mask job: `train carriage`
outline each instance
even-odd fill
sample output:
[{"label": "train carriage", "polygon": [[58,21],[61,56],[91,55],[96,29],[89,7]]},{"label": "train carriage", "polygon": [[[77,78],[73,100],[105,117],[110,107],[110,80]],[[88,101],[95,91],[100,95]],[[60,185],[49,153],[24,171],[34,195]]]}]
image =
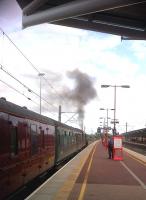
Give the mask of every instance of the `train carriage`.
[{"label": "train carriage", "polygon": [[86,144],[86,140],[85,133],[79,129],[71,127],[61,123],[57,122],[56,131],[56,148],[57,146],[56,153],[56,162],[58,163],[82,149]]},{"label": "train carriage", "polygon": [[48,118],[43,117],[36,113],[29,111],[25,108],[16,105],[6,101],[5,99],[0,99],[0,199],[1,199],[8,194],[14,191],[21,186],[34,178],[38,175],[47,170],[53,167],[55,163],[55,121]]},{"label": "train carriage", "polygon": [[17,105],[7,101],[3,98],[0,98],[0,200],[7,196],[37,176],[53,167],[80,150],[86,145],[86,137],[84,133],[80,130],[58,122],[52,119],[38,114],[29,110],[25,107],[21,107]]}]

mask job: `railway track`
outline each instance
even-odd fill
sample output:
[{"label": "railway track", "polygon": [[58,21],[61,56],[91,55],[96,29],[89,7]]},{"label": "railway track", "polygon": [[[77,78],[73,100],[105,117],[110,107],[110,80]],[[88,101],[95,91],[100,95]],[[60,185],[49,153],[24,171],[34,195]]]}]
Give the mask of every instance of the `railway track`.
[{"label": "railway track", "polygon": [[123,141],[123,145],[124,147],[132,150],[145,156],[146,156],[146,144],[138,143],[131,142]]}]

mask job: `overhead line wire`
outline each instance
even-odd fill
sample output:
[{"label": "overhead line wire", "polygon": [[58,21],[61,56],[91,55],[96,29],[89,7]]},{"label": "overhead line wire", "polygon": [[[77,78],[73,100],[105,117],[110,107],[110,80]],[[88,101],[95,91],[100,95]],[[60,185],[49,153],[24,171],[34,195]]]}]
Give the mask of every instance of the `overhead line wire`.
[{"label": "overhead line wire", "polygon": [[[20,84],[28,90],[28,91],[33,93],[40,98],[38,94],[31,89],[20,81],[20,80],[15,77],[10,73],[4,69],[3,65],[0,64],[1,68],[0,66],[0,69],[10,76],[18,82],[20,83],[18,84]],[[41,98],[43,101],[44,101],[48,104],[55,108],[57,108],[57,107],[50,103],[46,100],[43,98]]]},{"label": "overhead line wire", "polygon": [[62,95],[58,94],[58,93],[54,88],[48,81],[44,76],[43,79],[49,84],[47,85],[51,85],[50,86],[55,92],[58,96],[62,98],[65,103],[66,101]]},{"label": "overhead line wire", "polygon": [[40,72],[39,71],[33,64],[24,54],[16,45],[11,39],[2,29],[1,27],[0,29],[2,32],[14,46],[20,53],[29,63],[39,74]]},{"label": "overhead line wire", "polygon": [[[24,84],[18,79],[12,75],[12,74],[5,70],[2,64],[0,64],[0,69],[10,76],[20,84],[28,90],[28,91],[33,93],[40,98],[40,96],[35,92],[27,86]],[[36,104],[38,105],[40,105],[28,97],[24,94],[19,91],[13,87],[1,80],[0,81],[2,82],[12,89],[14,90],[25,97],[29,100],[30,100]],[[43,98],[41,98],[44,102],[45,100],[45,102],[53,107],[59,109],[57,107],[47,101]],[[43,107],[45,108],[44,105]],[[72,116],[71,119],[73,118]],[[69,121],[68,119],[67,121]]]},{"label": "overhead line wire", "polygon": [[[7,38],[14,46],[20,53],[29,63],[39,74],[40,72],[34,65],[26,56],[16,45],[11,39],[3,30],[0,26],[0,29],[4,36],[5,35]],[[58,94],[58,93],[54,88],[48,81],[44,76],[43,78],[55,92],[56,94],[62,98],[63,98],[64,101],[66,101],[63,97],[62,95]],[[70,120],[70,117],[69,120],[68,119],[65,123]],[[72,116],[71,118],[73,118]]]},{"label": "overhead line wire", "polygon": [[[11,39],[2,29],[1,27],[0,29],[4,36],[5,35],[8,39],[20,53],[29,63],[39,74],[40,72],[34,65],[27,57],[16,45]],[[62,98],[63,98],[64,101],[66,101],[63,97],[62,95],[58,94],[58,93],[55,89],[48,81],[44,76],[43,78],[55,92],[56,94]]]},{"label": "overhead line wire", "polygon": [[[20,92],[20,91],[8,84],[4,81],[0,79],[0,81],[6,85],[10,88],[12,89],[26,98],[28,99],[26,100],[29,100],[36,104],[36,105],[40,105],[39,104],[30,98],[25,95],[25,94]],[[41,106],[45,108],[47,107],[43,106]]]},{"label": "overhead line wire", "polygon": [[74,113],[68,120],[63,123],[66,123],[74,117],[77,113]]},{"label": "overhead line wire", "polygon": [[20,94],[29,100],[38,105],[40,105],[34,101],[30,98],[26,96],[26,95],[15,88],[10,85],[4,81],[0,79],[0,81],[6,85],[10,88],[14,90],[18,93]]}]

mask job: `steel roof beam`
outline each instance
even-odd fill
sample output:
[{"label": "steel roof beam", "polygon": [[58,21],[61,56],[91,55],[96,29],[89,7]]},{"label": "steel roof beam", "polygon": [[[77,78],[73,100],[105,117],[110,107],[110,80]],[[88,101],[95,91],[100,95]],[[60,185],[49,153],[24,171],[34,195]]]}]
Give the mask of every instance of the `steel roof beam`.
[{"label": "steel roof beam", "polygon": [[146,37],[131,37],[121,36],[121,41],[126,40],[146,40]]},{"label": "steel roof beam", "polygon": [[141,20],[129,19],[120,17],[111,15],[110,14],[100,13],[96,13],[94,14],[85,16],[74,18],[72,19],[77,19],[83,21],[87,21],[97,23],[110,25],[124,28],[132,29],[134,30],[145,31],[146,26],[145,23],[140,21]]},{"label": "steel roof beam", "polygon": [[52,8],[44,11],[38,12],[34,14],[30,15],[27,16],[27,13],[25,7],[24,9],[25,13],[23,16],[23,27],[25,27],[43,23],[48,22],[53,22],[66,19],[93,13],[98,12],[115,9],[117,8],[134,5],[134,4],[138,4],[146,1],[130,0],[85,0],[75,0],[68,3],[58,6]]},{"label": "steel roof beam", "polygon": [[43,5],[47,2],[49,1],[47,0],[33,0],[31,3],[26,6],[23,10],[23,14],[29,15],[35,12],[39,7]]},{"label": "steel roof beam", "polygon": [[76,19],[67,19],[69,20],[59,21],[58,21],[53,24],[68,26],[82,29],[101,32],[112,34],[113,34],[126,37],[134,38],[138,38],[142,40],[145,40],[146,38],[146,32],[144,31],[135,30],[127,28],[118,27],[109,25],[103,24],[92,22],[84,21],[80,21]]}]

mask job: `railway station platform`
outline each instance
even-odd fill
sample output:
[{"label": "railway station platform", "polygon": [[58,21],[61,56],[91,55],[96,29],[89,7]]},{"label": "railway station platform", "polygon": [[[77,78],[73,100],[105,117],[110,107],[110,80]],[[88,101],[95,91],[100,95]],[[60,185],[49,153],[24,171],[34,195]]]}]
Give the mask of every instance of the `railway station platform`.
[{"label": "railway station platform", "polygon": [[98,141],[91,144],[68,163],[35,191],[31,195],[26,198],[26,200],[131,200],[146,200],[146,159],[145,157],[130,150],[124,149],[123,157],[123,161],[115,161],[108,158],[108,153],[106,149],[102,145],[100,141]]}]

